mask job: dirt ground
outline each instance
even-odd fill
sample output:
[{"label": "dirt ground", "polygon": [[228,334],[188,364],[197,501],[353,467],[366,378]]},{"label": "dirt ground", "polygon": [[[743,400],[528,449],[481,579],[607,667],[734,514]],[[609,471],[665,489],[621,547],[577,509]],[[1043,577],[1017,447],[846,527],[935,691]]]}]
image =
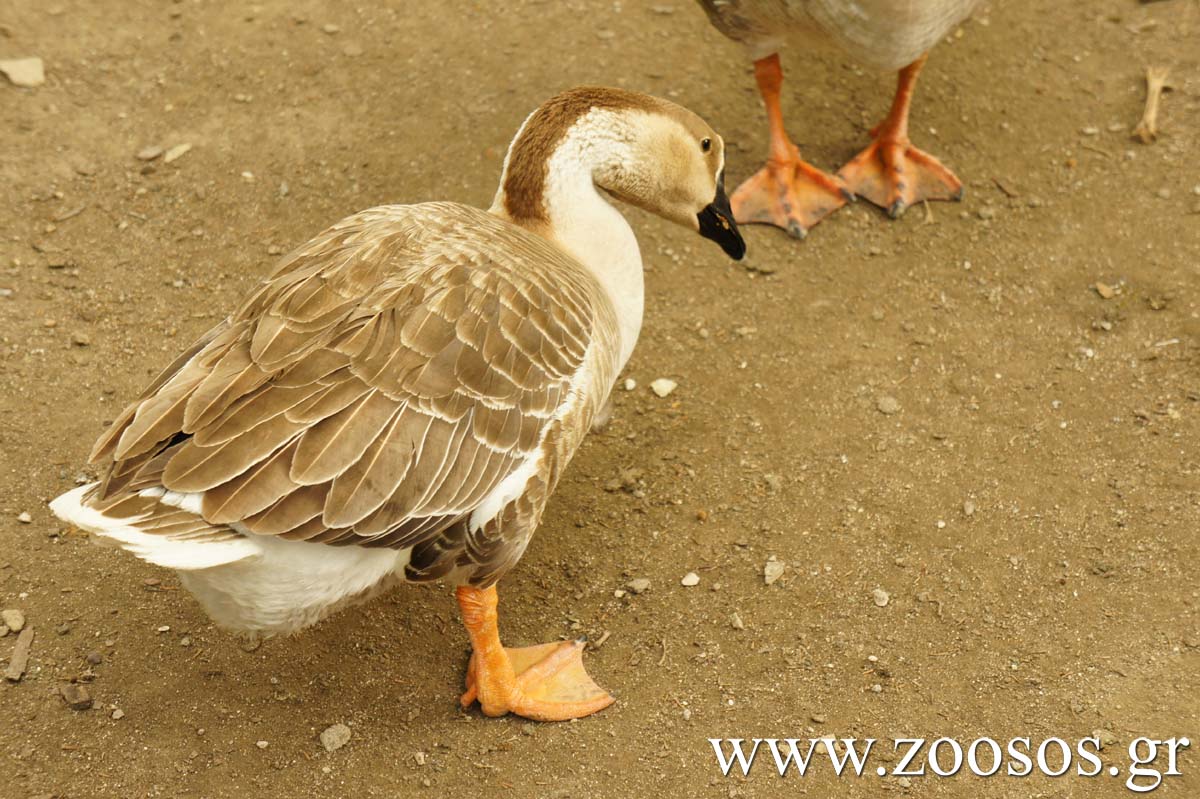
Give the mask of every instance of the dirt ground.
[{"label": "dirt ground", "polygon": [[[234,306],[283,252],[348,213],[379,203],[446,199],[488,205],[509,138],[531,108],[558,90],[581,82],[619,85],[667,96],[699,112],[728,139],[731,186],[756,170],[766,150],[766,125],[749,64],[691,2],[283,2],[15,0],[0,7],[0,57],[41,56],[48,82],[32,91],[0,83],[0,607],[22,609],[36,633],[25,680],[0,686],[0,797],[788,796],[1079,797],[1127,795],[1122,778],[835,777],[828,767],[783,781],[764,763],[748,777],[721,777],[707,737],[1076,738],[1103,731],[1106,763],[1121,763],[1134,737],[1200,736],[1200,24],[1195,0],[992,3],[933,52],[917,93],[913,138],[953,167],[968,185],[962,204],[915,208],[895,223],[864,202],[840,211],[799,243],[770,228],[747,228],[748,260],[732,264],[710,242],[631,210],[646,261],[647,320],[611,425],[582,446],[522,564],[501,583],[503,633],[511,645],[588,634],[590,672],[620,700],[598,716],[561,726],[489,719],[456,706],[468,650],[450,590],[409,587],[249,653],[209,622],[172,574],[92,544],[51,517],[45,503],[87,474],[83,460],[105,422],[190,340]],[[808,158],[830,170],[854,155],[888,104],[893,81],[835,57],[792,52],[785,58],[787,123]],[[1157,144],[1131,142],[1150,63],[1172,67]],[[1200,755],[1194,743],[1158,795],[1200,796]],[[73,679],[91,680],[92,710],[68,710],[58,688]],[[351,743],[327,754],[317,735],[334,722],[351,725]],[[135,158],[144,147],[192,146],[171,164]],[[667,400],[647,389],[660,376],[680,384]],[[632,578],[649,579],[648,592],[618,596]],[[785,563],[783,577],[764,583],[768,558]]]}]

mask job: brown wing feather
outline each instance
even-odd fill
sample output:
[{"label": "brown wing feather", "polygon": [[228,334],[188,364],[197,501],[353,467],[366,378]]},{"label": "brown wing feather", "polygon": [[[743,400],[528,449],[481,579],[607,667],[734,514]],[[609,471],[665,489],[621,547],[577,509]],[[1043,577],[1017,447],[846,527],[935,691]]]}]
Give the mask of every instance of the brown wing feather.
[{"label": "brown wing feather", "polygon": [[[190,432],[201,428],[221,413],[232,403],[266,381],[268,374],[251,360],[248,345],[244,340],[239,340],[222,355],[215,365],[208,369],[204,380],[190,399],[184,419],[184,430]],[[247,328],[241,325],[240,330],[244,337]]]},{"label": "brown wing feather", "polygon": [[205,492],[202,501],[202,514],[209,522],[225,524],[242,521],[274,505],[281,497],[289,495],[299,487],[290,477],[290,466],[298,444],[294,441],[286,446],[275,451],[270,457],[253,467]]},{"label": "brown wing feather", "polygon": [[186,405],[192,393],[203,381],[204,374],[185,367],[176,378],[168,383],[157,393],[140,404],[135,414],[121,435],[114,453],[114,458],[121,460],[133,458],[150,451],[160,442],[182,429]]},{"label": "brown wing feather", "polygon": [[206,491],[241,474],[245,470],[265,459],[306,428],[303,424],[289,421],[284,415],[279,415],[226,442],[210,447],[201,446],[193,439],[187,442],[166,466],[163,475],[163,485],[170,490],[182,492],[195,492]]},{"label": "brown wing feather", "polygon": [[271,535],[281,534],[295,529],[321,515],[325,504],[325,498],[329,488],[329,483],[300,487],[287,494],[283,495],[269,507],[260,512],[245,518],[243,522],[247,528],[256,533]]},{"label": "brown wing feather", "polygon": [[407,475],[434,419],[412,408],[407,408],[395,416],[389,426],[370,446],[361,458],[342,473],[330,484],[331,495],[326,508],[326,522],[331,521],[330,516],[337,516],[340,524],[354,523],[358,532],[364,535],[381,533],[400,515],[394,511],[385,519],[382,527],[363,526],[360,521],[394,496]]},{"label": "brown wing feather", "polygon": [[291,468],[292,479],[301,484],[323,483],[336,478],[359,459],[399,410],[399,404],[378,390],[372,390],[348,407],[308,428],[301,437]]}]

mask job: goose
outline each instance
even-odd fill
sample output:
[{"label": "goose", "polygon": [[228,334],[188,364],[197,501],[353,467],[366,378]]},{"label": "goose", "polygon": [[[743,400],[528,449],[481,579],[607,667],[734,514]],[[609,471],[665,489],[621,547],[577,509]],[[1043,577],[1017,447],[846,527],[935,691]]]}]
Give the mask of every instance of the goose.
[{"label": "goose", "polygon": [[[963,183],[935,157],[913,146],[908,135],[908,117],[915,84],[932,45],[969,15],[982,0],[759,0],[697,0],[719,32],[742,44],[753,61],[756,80],[767,111],[769,126],[769,153],[766,165],[736,189],[731,200],[737,222],[773,224],[800,239],[819,221],[858,195],[883,208],[895,219],[908,207],[924,200],[961,200]],[[785,129],[780,98],[783,75],[778,52],[788,45],[797,47],[832,46],[868,67],[882,71],[898,71],[897,87],[889,113],[871,132],[873,142],[832,176],[804,161]]]},{"label": "goose", "polygon": [[104,476],[52,500],[55,515],[148,562],[172,569],[218,625],[260,637],[290,633],[398,582],[441,581],[454,587],[472,649],[461,706],[479,702],[483,713],[552,721],[587,716],[615,701],[584,670],[581,640],[507,649],[499,640],[497,581],[520,559],[567,464],[602,409],[637,340],[643,316],[643,266],[633,230],[608,197],[638,206],[716,242],[735,260],[745,249],[724,192],[724,140],[697,115],[671,102],[624,90],[584,86],[554,96],[526,118],[507,151],[498,190],[488,211],[451,202],[380,206],[345,218],[290,253],[236,310],[173,361],[100,437],[90,456]]}]

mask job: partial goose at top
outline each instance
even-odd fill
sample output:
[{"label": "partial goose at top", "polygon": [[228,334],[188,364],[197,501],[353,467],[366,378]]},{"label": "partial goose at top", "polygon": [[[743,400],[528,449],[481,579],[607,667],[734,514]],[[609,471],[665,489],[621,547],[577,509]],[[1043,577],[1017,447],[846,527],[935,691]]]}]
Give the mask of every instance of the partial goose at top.
[{"label": "partial goose at top", "polygon": [[[982,0],[698,0],[716,29],[743,45],[754,62],[757,82],[767,110],[770,135],[768,163],[734,192],[731,203],[738,222],[772,224],[801,239],[814,224],[859,195],[898,217],[909,206],[924,200],[958,200],[962,194],[962,182],[933,156],[912,146],[908,136],[908,116],[915,83],[932,45],[972,13]],[[780,98],[783,76],[778,53],[785,47],[833,47],[872,69],[900,72],[892,107],[883,121],[870,132],[874,142],[832,176],[806,163],[785,131]]]},{"label": "partial goose at top", "polygon": [[488,212],[450,202],[382,206],[346,218],[292,252],[241,306],[166,368],[95,444],[91,461],[104,467],[104,478],[53,500],[54,513],[149,562],[178,570],[182,581],[219,625],[260,634],[291,633],[394,582],[443,580],[455,587],[474,652],[462,704],[479,701],[485,714],[556,720],[585,716],[612,703],[585,672],[578,641],[510,650],[499,643],[496,583],[522,556],[558,480],[607,398],[639,335],[643,308],[642,261],[632,230],[606,195],[634,204],[713,239],[736,259],[745,251],[723,190],[724,142],[702,119],[671,102],[616,89],[578,88],[554,97],[528,117],[510,146],[495,201]]}]

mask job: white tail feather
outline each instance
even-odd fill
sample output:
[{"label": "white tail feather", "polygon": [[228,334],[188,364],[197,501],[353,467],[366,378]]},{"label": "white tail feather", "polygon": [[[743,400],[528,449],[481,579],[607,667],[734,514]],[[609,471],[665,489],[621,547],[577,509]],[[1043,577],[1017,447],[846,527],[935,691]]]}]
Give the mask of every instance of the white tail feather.
[{"label": "white tail feather", "polygon": [[117,546],[150,563],[183,571],[206,569],[239,561],[259,554],[261,550],[255,541],[245,538],[222,540],[178,540],[169,536],[143,532],[135,528],[136,518],[111,518],[85,504],[81,498],[96,484],[90,484],[79,487],[55,498],[48,507],[61,519],[93,534],[97,543]]}]

